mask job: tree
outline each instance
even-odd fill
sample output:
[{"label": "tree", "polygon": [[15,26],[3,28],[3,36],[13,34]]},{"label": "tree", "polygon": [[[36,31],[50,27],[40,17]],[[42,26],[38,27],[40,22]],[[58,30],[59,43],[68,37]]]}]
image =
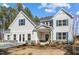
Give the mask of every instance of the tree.
[{"label": "tree", "polygon": [[[17,14],[18,13],[22,10],[29,18],[37,24],[41,21],[39,19],[36,15],[34,18],[30,10],[28,9],[30,8],[25,7],[27,8],[23,8],[23,5],[21,3],[17,3],[16,7],[13,8],[11,7],[8,8],[4,6],[0,6],[0,21],[4,22],[4,19],[2,18],[5,18],[5,28],[6,30],[11,23],[12,23],[15,18]],[[2,25],[4,25],[3,23]]]},{"label": "tree", "polygon": [[12,23],[16,16],[17,15],[16,10],[16,9],[10,7],[9,9],[8,7],[8,16],[7,14],[8,19],[6,21],[5,26],[6,24],[5,28],[7,29],[10,24]]},{"label": "tree", "polygon": [[27,16],[31,19],[33,19],[33,17],[31,11],[27,8],[25,8],[24,11]]},{"label": "tree", "polygon": [[40,20],[36,15],[33,20],[36,24],[39,24]]},{"label": "tree", "polygon": [[17,3],[17,7],[16,7],[18,12],[21,12],[19,11],[23,10],[23,6],[22,3]]}]

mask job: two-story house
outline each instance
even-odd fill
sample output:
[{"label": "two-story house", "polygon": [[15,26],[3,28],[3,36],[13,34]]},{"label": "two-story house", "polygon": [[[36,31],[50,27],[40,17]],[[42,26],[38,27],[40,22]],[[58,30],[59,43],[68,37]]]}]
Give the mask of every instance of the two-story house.
[{"label": "two-story house", "polygon": [[39,41],[40,45],[41,43],[48,44],[49,44],[49,42],[57,41],[62,42],[70,42],[71,41],[72,43],[73,39],[73,32],[72,27],[73,19],[72,15],[67,12],[66,10],[62,9],[60,9],[55,15],[47,18],[41,18],[40,23],[41,24],[37,25],[26,15],[24,15],[26,14],[22,11],[21,10],[14,20],[10,25],[7,31],[5,31],[4,36],[4,40],[9,40],[16,41],[18,43],[22,43],[23,44],[27,42],[28,40],[28,42],[31,41],[35,41],[35,42],[37,45]]}]

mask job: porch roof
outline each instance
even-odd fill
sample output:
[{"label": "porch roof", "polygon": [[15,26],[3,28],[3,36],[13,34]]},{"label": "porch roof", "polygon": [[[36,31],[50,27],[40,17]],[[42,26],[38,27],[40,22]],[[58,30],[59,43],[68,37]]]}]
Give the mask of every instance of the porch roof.
[{"label": "porch roof", "polygon": [[43,24],[41,24],[34,29],[35,30],[46,30],[44,29],[52,30],[53,28],[53,27]]}]

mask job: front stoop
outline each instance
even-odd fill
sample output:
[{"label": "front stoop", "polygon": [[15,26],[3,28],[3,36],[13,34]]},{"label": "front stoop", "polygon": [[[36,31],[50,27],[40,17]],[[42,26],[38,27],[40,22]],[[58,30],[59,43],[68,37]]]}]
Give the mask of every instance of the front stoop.
[{"label": "front stoop", "polygon": [[44,45],[49,44],[49,42],[40,42],[40,45]]}]

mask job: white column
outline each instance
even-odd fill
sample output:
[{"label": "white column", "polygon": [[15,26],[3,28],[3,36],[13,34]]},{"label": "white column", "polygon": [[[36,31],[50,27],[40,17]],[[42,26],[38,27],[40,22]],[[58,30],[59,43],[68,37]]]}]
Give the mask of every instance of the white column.
[{"label": "white column", "polygon": [[53,40],[53,32],[51,30],[51,43]]},{"label": "white column", "polygon": [[48,22],[48,26],[50,26],[50,22]]}]

